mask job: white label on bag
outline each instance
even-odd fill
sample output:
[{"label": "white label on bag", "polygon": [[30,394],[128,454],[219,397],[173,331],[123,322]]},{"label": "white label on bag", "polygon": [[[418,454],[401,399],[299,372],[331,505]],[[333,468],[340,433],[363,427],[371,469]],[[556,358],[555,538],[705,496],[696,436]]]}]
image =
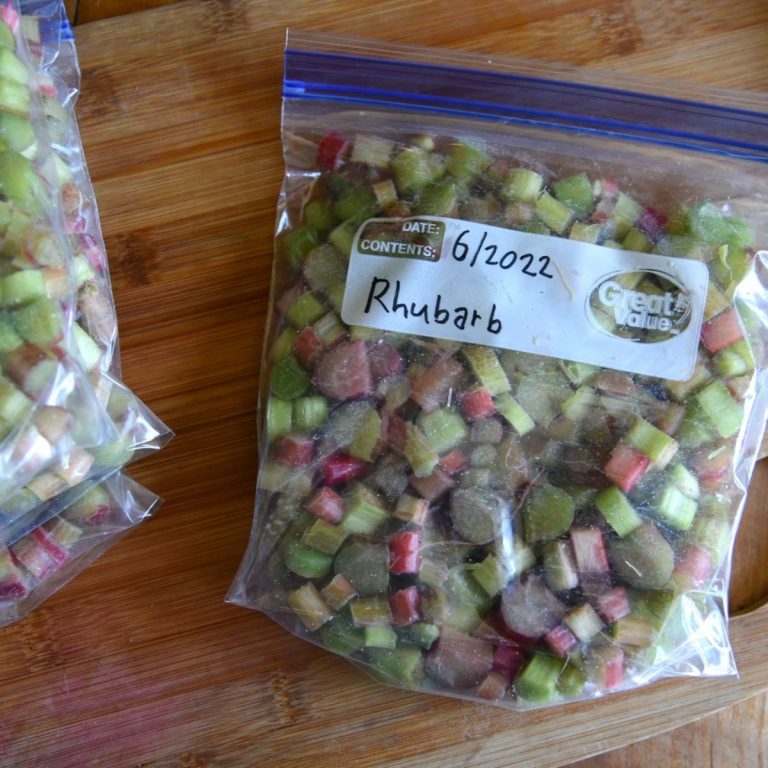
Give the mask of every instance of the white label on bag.
[{"label": "white label on bag", "polygon": [[529,233],[442,217],[369,218],[358,230],[353,243],[342,309],[344,323],[401,333],[511,349],[667,379],[684,380],[693,374],[708,283],[708,270],[703,262],[616,249],[557,237]]}]

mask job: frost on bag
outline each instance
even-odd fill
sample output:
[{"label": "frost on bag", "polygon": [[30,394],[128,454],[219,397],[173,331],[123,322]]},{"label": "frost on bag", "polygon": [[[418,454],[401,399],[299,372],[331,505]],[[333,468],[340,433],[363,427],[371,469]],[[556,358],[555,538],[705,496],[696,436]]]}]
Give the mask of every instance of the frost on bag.
[{"label": "frost on bag", "polygon": [[343,656],[386,683],[522,708],[593,697],[671,676],[734,674],[726,611],[730,548],[765,420],[766,259],[768,115],[588,85],[581,70],[543,72],[523,62],[497,62],[490,72],[486,59],[292,33],[286,54],[283,135],[287,169],[280,204],[272,307],[263,374],[261,457],[253,532],[229,600],[264,612],[294,633]]}]

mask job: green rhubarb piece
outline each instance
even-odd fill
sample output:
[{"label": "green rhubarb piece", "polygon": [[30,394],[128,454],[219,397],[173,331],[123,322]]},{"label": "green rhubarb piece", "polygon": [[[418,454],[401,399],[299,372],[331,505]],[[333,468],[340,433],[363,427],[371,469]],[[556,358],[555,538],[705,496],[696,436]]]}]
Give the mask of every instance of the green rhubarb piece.
[{"label": "green rhubarb piece", "polygon": [[507,505],[499,496],[490,491],[483,488],[464,488],[454,491],[451,498],[450,515],[454,528],[465,541],[480,545],[489,543],[499,536],[506,519]]},{"label": "green rhubarb piece", "polygon": [[403,450],[403,454],[410,465],[416,477],[427,477],[432,473],[439,462],[439,457],[419,427],[409,422],[406,426],[406,437]]},{"label": "green rhubarb piece", "polygon": [[308,495],[312,489],[312,476],[307,472],[300,472],[286,465],[275,462],[268,462],[261,467],[259,474],[259,485],[265,491],[286,493],[291,492],[301,495]]},{"label": "green rhubarb piece", "polygon": [[23,343],[23,339],[19,335],[8,318],[0,316],[0,354],[5,354],[12,351],[17,348]]},{"label": "green rhubarb piece", "polygon": [[698,240],[705,243],[716,245],[726,244],[734,248],[744,248],[750,246],[754,235],[752,231],[741,219],[723,216],[714,204],[708,203],[703,203],[690,210],[688,214],[688,228],[691,235]]},{"label": "green rhubarb piece", "polygon": [[289,261],[293,268],[298,268],[301,264],[304,258],[311,249],[318,245],[320,238],[317,231],[309,227],[297,227],[286,234],[282,241],[282,250],[285,256]]},{"label": "green rhubarb piece", "polygon": [[548,484],[536,486],[528,495],[523,508],[523,526],[525,539],[528,544],[555,539],[568,530],[573,522],[575,510],[575,504],[572,498],[566,491]]},{"label": "green rhubarb piece", "polygon": [[620,537],[624,537],[642,525],[642,519],[618,487],[612,486],[597,495],[594,500],[595,506],[613,529]]},{"label": "green rhubarb piece", "polygon": [[0,283],[0,291],[2,295],[2,301],[5,306],[16,307],[38,298],[46,297],[47,289],[42,270],[32,269],[23,269],[5,276]]},{"label": "green rhubarb piece", "polygon": [[602,235],[604,226],[599,223],[590,224],[577,221],[573,224],[569,233],[569,239],[593,244],[597,244]]},{"label": "green rhubarb piece", "polygon": [[534,702],[544,702],[554,699],[557,693],[557,684],[564,664],[556,657],[537,652],[531,658],[526,666],[515,680],[515,689],[519,697]]},{"label": "green rhubarb piece", "polygon": [[353,187],[342,194],[333,206],[333,213],[340,220],[360,223],[376,214],[378,208],[375,196],[370,187]]},{"label": "green rhubarb piece", "polygon": [[348,535],[347,531],[340,526],[330,524],[323,520],[317,519],[305,532],[302,538],[303,543],[315,549],[328,554],[335,554],[339,549]]},{"label": "green rhubarb piece", "polygon": [[416,645],[400,644],[392,649],[383,649],[369,648],[366,652],[371,662],[373,673],[383,682],[400,686],[417,687],[423,675],[424,664],[422,650]]},{"label": "green rhubarb piece", "polygon": [[304,261],[303,270],[304,278],[313,290],[328,293],[334,287],[344,283],[347,272],[347,262],[343,254],[337,247],[330,243],[325,243],[310,250]]},{"label": "green rhubarb piece", "polygon": [[654,640],[655,630],[651,620],[643,617],[629,615],[618,619],[612,626],[612,635],[616,642],[623,646],[634,648],[647,648],[651,646]]},{"label": "green rhubarb piece", "polygon": [[345,576],[361,596],[366,596],[382,594],[387,590],[389,583],[389,552],[386,544],[357,541],[347,541],[340,550],[336,556],[334,563],[334,572]]},{"label": "green rhubarb piece", "polygon": [[715,380],[697,394],[696,399],[701,408],[721,437],[726,438],[733,436],[740,430],[743,417],[742,407],[732,396],[726,386],[720,380]]},{"label": "green rhubarb piece", "polygon": [[354,626],[351,621],[344,616],[338,616],[324,625],[320,631],[320,640],[326,649],[343,656],[350,656],[363,648],[365,644],[365,631]]},{"label": "green rhubarb piece", "polygon": [[658,589],[650,590],[629,590],[629,598],[631,615],[649,620],[654,629],[660,630],[678,603],[677,595],[672,590]]},{"label": "green rhubarb piece", "polygon": [[335,611],[339,611],[353,599],[357,597],[357,592],[349,580],[342,574],[337,574],[321,589],[321,594],[329,606]]},{"label": "green rhubarb piece", "polygon": [[578,584],[578,576],[569,542],[565,540],[557,540],[548,543],[543,550],[543,574],[548,586],[554,591],[563,591],[575,588]]},{"label": "green rhubarb piece", "polygon": [[319,232],[326,232],[333,228],[337,223],[337,219],[334,213],[332,201],[323,198],[310,201],[304,208],[304,219],[306,224],[309,229]]},{"label": "green rhubarb piece", "polygon": [[536,214],[539,220],[557,234],[563,235],[571,223],[575,213],[566,205],[550,195],[549,193],[543,192],[536,201]]},{"label": "green rhubarb piece", "polygon": [[676,435],[681,446],[687,449],[696,448],[713,441],[718,437],[714,427],[709,419],[695,400],[691,400],[687,405],[685,415]]},{"label": "green rhubarb piece", "polygon": [[432,450],[438,454],[445,454],[469,437],[469,429],[460,414],[454,408],[443,408],[427,413],[421,413],[417,423]]},{"label": "green rhubarb piece", "polygon": [[287,602],[293,611],[310,631],[315,631],[332,618],[332,613],[324,601],[314,584],[307,582],[299,588],[288,593]]},{"label": "green rhubarb piece", "polygon": [[730,307],[731,303],[718,288],[714,282],[710,282],[707,291],[707,297],[704,310],[704,321],[707,321]]},{"label": "green rhubarb piece", "polygon": [[295,341],[298,334],[293,328],[285,328],[273,342],[270,357],[273,361],[278,360],[292,353]]},{"label": "green rhubarb piece", "polygon": [[610,559],[616,576],[629,585],[645,589],[658,590],[663,588],[671,577],[674,566],[674,553],[669,543],[652,523],[646,522],[623,538],[610,541],[608,546]]},{"label": "green rhubarb piece", "polygon": [[330,571],[333,560],[333,556],[315,549],[295,539],[288,542],[283,552],[284,563],[290,571],[302,577],[310,579],[323,577]]},{"label": "green rhubarb piece", "polygon": [[12,318],[15,327],[19,334],[26,340],[33,343],[43,345],[51,344],[61,337],[63,326],[63,319],[60,306],[47,298],[39,298],[13,311]]},{"label": "green rhubarb piece", "polygon": [[676,530],[685,531],[691,527],[697,510],[697,501],[684,494],[674,483],[667,483],[657,495],[654,506],[661,518],[668,524]]},{"label": "green rhubarb piece", "polygon": [[561,360],[559,363],[560,367],[570,382],[575,386],[579,387],[596,375],[599,369],[594,365],[573,361]]},{"label": "green rhubarb piece", "polygon": [[392,620],[392,616],[390,607],[387,596],[360,597],[350,605],[350,611],[354,625],[357,627],[389,627]]},{"label": "green rhubarb piece", "polygon": [[327,288],[326,293],[328,300],[335,311],[340,314],[344,298],[346,284],[342,282]]},{"label": "green rhubarb piece", "polygon": [[612,217],[621,217],[629,221],[631,226],[638,219],[642,212],[642,207],[632,198],[621,191],[617,198],[612,211]]},{"label": "green rhubarb piece", "polygon": [[598,398],[596,393],[590,386],[580,386],[575,392],[562,403],[561,409],[564,415],[573,422],[581,422],[589,419],[594,412],[598,404]]},{"label": "green rhubarb piece", "polygon": [[378,497],[366,486],[359,482],[354,482],[349,485],[344,495],[346,512],[340,525],[348,534],[373,534],[388,517],[388,512],[382,505]]},{"label": "green rhubarb piece", "polygon": [[[293,422],[297,428],[308,429],[315,429],[324,425],[327,419],[328,407],[328,401],[324,396],[318,395],[312,395],[298,398],[292,401],[281,401],[286,403],[288,407],[292,409],[292,418]],[[284,431],[290,431],[290,426]],[[292,421],[289,417],[288,422]],[[274,400],[278,398],[271,398]]]},{"label": "green rhubarb piece", "polygon": [[425,622],[416,622],[406,629],[407,638],[413,643],[425,649],[429,649],[440,636],[440,630],[436,625]]},{"label": "green rhubarb piece", "polygon": [[13,113],[28,118],[30,110],[30,95],[27,87],[11,80],[0,79],[0,111]]},{"label": "green rhubarb piece", "polygon": [[553,231],[541,221],[534,219],[533,220],[515,224],[512,228],[522,232],[527,232],[532,234],[551,235]]},{"label": "green rhubarb piece", "polygon": [[25,415],[30,411],[32,404],[28,397],[15,387],[9,381],[0,378],[0,415],[8,424],[12,426],[20,422]]},{"label": "green rhubarb piece", "polygon": [[397,188],[400,193],[407,196],[416,194],[433,180],[433,171],[429,162],[429,155],[425,150],[415,147],[409,147],[398,153],[392,162],[391,166]]},{"label": "green rhubarb piece", "polygon": [[5,22],[0,22],[0,46],[14,52],[16,47],[15,37],[10,27]]},{"label": "green rhubarb piece", "polygon": [[497,411],[506,419],[517,433],[522,436],[535,429],[535,423],[521,405],[508,393],[503,393],[494,399]]},{"label": "green rhubarb piece", "polygon": [[485,346],[473,345],[463,348],[462,353],[469,363],[472,370],[481,385],[489,391],[493,397],[511,391],[511,386],[506,374],[499,361],[493,349]]},{"label": "green rhubarb piece", "polygon": [[713,358],[713,364],[716,372],[723,377],[728,378],[744,375],[750,373],[754,370],[754,361],[748,344],[743,338],[728,347],[717,352]]},{"label": "green rhubarb piece", "polygon": [[506,179],[502,186],[501,193],[507,199],[531,203],[535,201],[543,188],[544,180],[541,174],[531,170],[522,168],[514,168],[509,171]]},{"label": "green rhubarb piece", "polygon": [[582,219],[586,217],[593,211],[595,203],[592,183],[584,172],[552,182],[551,187],[555,197],[572,211],[576,217]]},{"label": "green rhubarb piece", "polygon": [[392,179],[384,179],[373,184],[371,188],[376,198],[379,207],[385,209],[390,205],[397,202],[397,191]]},{"label": "green rhubarb piece", "polygon": [[681,464],[676,464],[669,470],[669,481],[683,493],[688,497],[695,500],[699,498],[700,492],[700,487],[697,477],[685,467]]},{"label": "green rhubarb piece", "polygon": [[78,323],[74,323],[72,327],[72,335],[77,353],[79,359],[86,371],[91,371],[95,369],[101,361],[102,353],[102,349],[94,340]]},{"label": "green rhubarb piece", "polygon": [[310,378],[308,374],[294,355],[290,355],[275,363],[270,374],[270,386],[274,395],[285,400],[293,400],[305,394],[310,386]]},{"label": "green rhubarb piece", "polygon": [[446,165],[446,170],[459,180],[468,180],[482,173],[491,163],[491,159],[487,153],[482,147],[460,142],[451,145]]},{"label": "green rhubarb piece", "polygon": [[425,188],[421,193],[415,208],[416,214],[425,215],[446,216],[450,214],[456,206],[457,202],[456,185],[452,182],[442,181]]},{"label": "green rhubarb piece", "polygon": [[713,564],[717,565],[723,561],[729,551],[731,540],[731,530],[729,521],[727,517],[707,517],[697,516],[690,534],[691,541],[706,550],[712,558]]},{"label": "green rhubarb piece", "polygon": [[347,257],[351,254],[353,243],[359,222],[355,220],[342,222],[329,233],[328,240],[340,251]]},{"label": "green rhubarb piece", "polygon": [[355,138],[351,156],[351,161],[355,163],[361,163],[375,168],[384,169],[388,166],[394,145],[391,140],[365,134],[359,134]]},{"label": "green rhubarb piece", "polygon": [[637,419],[625,437],[626,442],[650,459],[656,467],[661,468],[665,467],[678,450],[678,444],[676,440],[660,430],[644,419]]},{"label": "green rhubarb piece", "polygon": [[300,328],[310,325],[324,315],[327,311],[324,305],[310,292],[306,292],[302,294],[292,303],[287,312],[287,317],[295,327]]},{"label": "green rhubarb piece", "polygon": [[507,585],[511,579],[512,575],[509,571],[504,562],[492,554],[488,554],[486,558],[471,571],[472,577],[476,580],[489,596],[494,596],[503,590]]},{"label": "green rhubarb piece", "polygon": [[550,423],[561,411],[563,403],[572,395],[572,390],[558,368],[551,372],[533,373],[523,376],[518,385],[515,397],[517,401],[534,421],[545,429]]},{"label": "green rhubarb piece", "polygon": [[129,441],[123,440],[118,441],[100,446],[92,450],[92,454],[94,458],[94,465],[100,468],[115,468],[123,466],[129,462],[133,457],[134,451]]},{"label": "green rhubarb piece", "polygon": [[653,244],[649,238],[641,231],[633,227],[627,233],[622,242],[622,249],[635,252],[651,252],[653,248]]},{"label": "green rhubarb piece", "polygon": [[29,71],[24,63],[7,47],[2,47],[0,50],[0,71],[4,79],[8,79],[25,86],[29,83],[30,75]]},{"label": "green rhubarb piece", "polygon": [[396,633],[392,627],[373,627],[369,626],[364,628],[364,645],[368,648],[383,648],[392,649],[396,647],[398,638]]},{"label": "green rhubarb piece", "polygon": [[576,698],[580,696],[586,683],[586,677],[584,673],[574,661],[570,659],[560,674],[557,683],[557,688],[560,694],[566,698],[571,699]]},{"label": "green rhubarb piece", "polygon": [[358,428],[353,438],[346,447],[347,454],[371,463],[375,457],[382,438],[382,420],[376,409],[370,406],[360,418]]},{"label": "green rhubarb piece", "polygon": [[269,398],[267,408],[267,433],[270,441],[276,436],[291,431],[293,424],[293,407],[291,402],[274,396]]}]

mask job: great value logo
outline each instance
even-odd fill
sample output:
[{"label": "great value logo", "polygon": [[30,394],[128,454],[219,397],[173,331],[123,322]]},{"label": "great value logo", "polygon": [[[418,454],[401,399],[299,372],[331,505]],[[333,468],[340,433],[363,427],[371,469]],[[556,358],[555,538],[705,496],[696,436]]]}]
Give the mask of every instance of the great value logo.
[{"label": "great value logo", "polygon": [[587,313],[591,320],[600,330],[613,336],[640,343],[660,343],[681,334],[690,324],[692,317],[690,294],[684,286],[669,274],[656,271],[616,273],[602,277],[591,291],[587,301]]}]

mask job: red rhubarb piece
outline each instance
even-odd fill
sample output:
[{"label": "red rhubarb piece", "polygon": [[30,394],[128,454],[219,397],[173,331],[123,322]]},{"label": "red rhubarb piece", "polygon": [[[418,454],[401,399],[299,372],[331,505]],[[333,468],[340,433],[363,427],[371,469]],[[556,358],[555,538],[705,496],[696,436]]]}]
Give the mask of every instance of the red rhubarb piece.
[{"label": "red rhubarb piece", "polygon": [[393,617],[392,622],[394,626],[399,627],[407,626],[421,619],[420,603],[420,595],[417,586],[411,586],[394,593],[389,599],[390,609]]},{"label": "red rhubarb piece", "polygon": [[281,463],[292,468],[297,469],[309,466],[312,462],[314,449],[314,442],[311,437],[300,435],[292,435],[290,434],[279,437],[276,444],[275,455],[276,460]]},{"label": "red rhubarb piece", "polygon": [[469,688],[479,684],[491,671],[493,664],[493,648],[492,644],[475,637],[470,636],[446,626],[442,631],[440,638],[427,656],[426,667],[428,675],[439,685],[449,688]]},{"label": "red rhubarb piece", "polygon": [[390,561],[389,568],[390,572],[396,575],[415,574],[419,571],[421,559],[420,551],[421,547],[421,539],[419,531],[401,531],[391,536],[389,543]]},{"label": "red rhubarb piece", "polygon": [[633,380],[629,375],[617,371],[605,370],[600,373],[595,380],[594,385],[599,391],[609,394],[627,397],[635,396],[636,388]]},{"label": "red rhubarb piece", "polygon": [[743,334],[736,312],[731,308],[722,312],[703,324],[701,332],[701,342],[710,354],[714,354],[743,338]]},{"label": "red rhubarb piece", "polygon": [[382,414],[383,423],[382,428],[382,433],[387,445],[397,452],[402,453],[406,440],[406,425],[405,420],[385,410]]},{"label": "red rhubarb piece", "polygon": [[409,483],[421,496],[429,501],[433,501],[447,492],[454,486],[454,482],[450,476],[438,466],[429,476],[422,478],[418,478],[413,475],[409,477]]},{"label": "red rhubarb piece", "polygon": [[404,367],[403,360],[400,353],[393,345],[386,342],[378,342],[371,347],[369,353],[371,371],[374,378],[378,380],[401,373]]},{"label": "red rhubarb piece", "polygon": [[516,581],[502,593],[501,611],[504,622],[515,638],[526,644],[543,636],[560,624],[565,613],[565,606],[546,586],[539,577],[530,577],[523,580]]},{"label": "red rhubarb piece", "polygon": [[498,644],[494,650],[493,669],[496,671],[505,673],[509,679],[514,679],[522,668],[525,662],[525,655],[523,651],[519,646],[507,644]]},{"label": "red rhubarb piece", "polygon": [[554,653],[561,658],[565,658],[577,647],[579,642],[577,638],[569,628],[562,623],[548,632],[544,637],[545,642]]},{"label": "red rhubarb piece", "polygon": [[322,341],[311,326],[307,326],[298,334],[294,342],[293,350],[300,362],[307,368],[312,368],[318,357],[324,348]]},{"label": "red rhubarb piece", "polygon": [[456,474],[464,469],[468,466],[469,462],[467,458],[460,449],[457,448],[440,458],[440,464],[445,471],[452,475]]},{"label": "red rhubarb piece", "polygon": [[328,457],[325,461],[323,467],[323,475],[325,484],[330,486],[344,484],[349,482],[364,475],[367,470],[369,465],[364,461],[342,453],[336,453]]},{"label": "red rhubarb piece", "polygon": [[639,481],[645,473],[650,465],[650,459],[627,443],[619,442],[615,447],[604,469],[605,474],[625,493],[629,492]]},{"label": "red rhubarb piece", "polygon": [[338,524],[341,520],[344,514],[343,501],[341,497],[329,487],[322,487],[315,492],[310,499],[306,502],[305,507],[310,513],[330,524]]},{"label": "red rhubarb piece", "polygon": [[462,396],[460,405],[462,413],[465,419],[470,422],[489,417],[497,411],[490,391],[484,388],[479,388],[466,393]]},{"label": "red rhubarb piece", "polygon": [[714,568],[711,556],[707,550],[695,545],[689,545],[675,567],[672,578],[681,589],[696,589],[702,587],[712,575]]},{"label": "red rhubarb piece", "polygon": [[368,395],[373,391],[373,381],[366,343],[362,341],[346,341],[325,352],[318,362],[315,373],[315,384],[324,395],[337,400],[347,400]]},{"label": "red rhubarb piece", "polygon": [[603,618],[608,623],[612,623],[629,614],[630,610],[626,589],[622,586],[618,586],[607,592],[597,596],[596,601],[598,611]]},{"label": "red rhubarb piece", "polygon": [[441,359],[435,363],[428,369],[416,377],[413,383],[411,398],[426,412],[431,412],[444,405],[448,402],[449,392],[455,384],[456,380],[464,371],[463,366],[454,358],[449,356]]},{"label": "red rhubarb piece", "polygon": [[598,528],[592,527],[588,528],[572,528],[570,534],[577,566],[579,573],[601,573],[609,571],[609,564],[602,534]]},{"label": "red rhubarb piece", "polygon": [[351,142],[337,132],[330,132],[323,138],[318,146],[317,156],[316,161],[319,168],[325,171],[333,171],[340,167],[349,148]]},{"label": "red rhubarb piece", "polygon": [[69,556],[68,550],[64,547],[42,528],[38,528],[30,533],[30,538],[39,546],[58,564],[65,562]]},{"label": "red rhubarb piece", "polygon": [[495,671],[491,671],[480,684],[477,689],[477,696],[487,701],[497,701],[501,699],[506,695],[509,684],[509,678]]},{"label": "red rhubarb piece", "polygon": [[692,470],[698,478],[701,489],[705,491],[717,491],[722,482],[732,465],[732,451],[725,445],[721,445],[718,449],[704,448],[695,455],[692,462]]},{"label": "red rhubarb piece", "polygon": [[641,213],[634,226],[646,235],[651,241],[655,242],[661,237],[665,230],[667,223],[667,217],[663,214],[651,207],[648,207]]}]

